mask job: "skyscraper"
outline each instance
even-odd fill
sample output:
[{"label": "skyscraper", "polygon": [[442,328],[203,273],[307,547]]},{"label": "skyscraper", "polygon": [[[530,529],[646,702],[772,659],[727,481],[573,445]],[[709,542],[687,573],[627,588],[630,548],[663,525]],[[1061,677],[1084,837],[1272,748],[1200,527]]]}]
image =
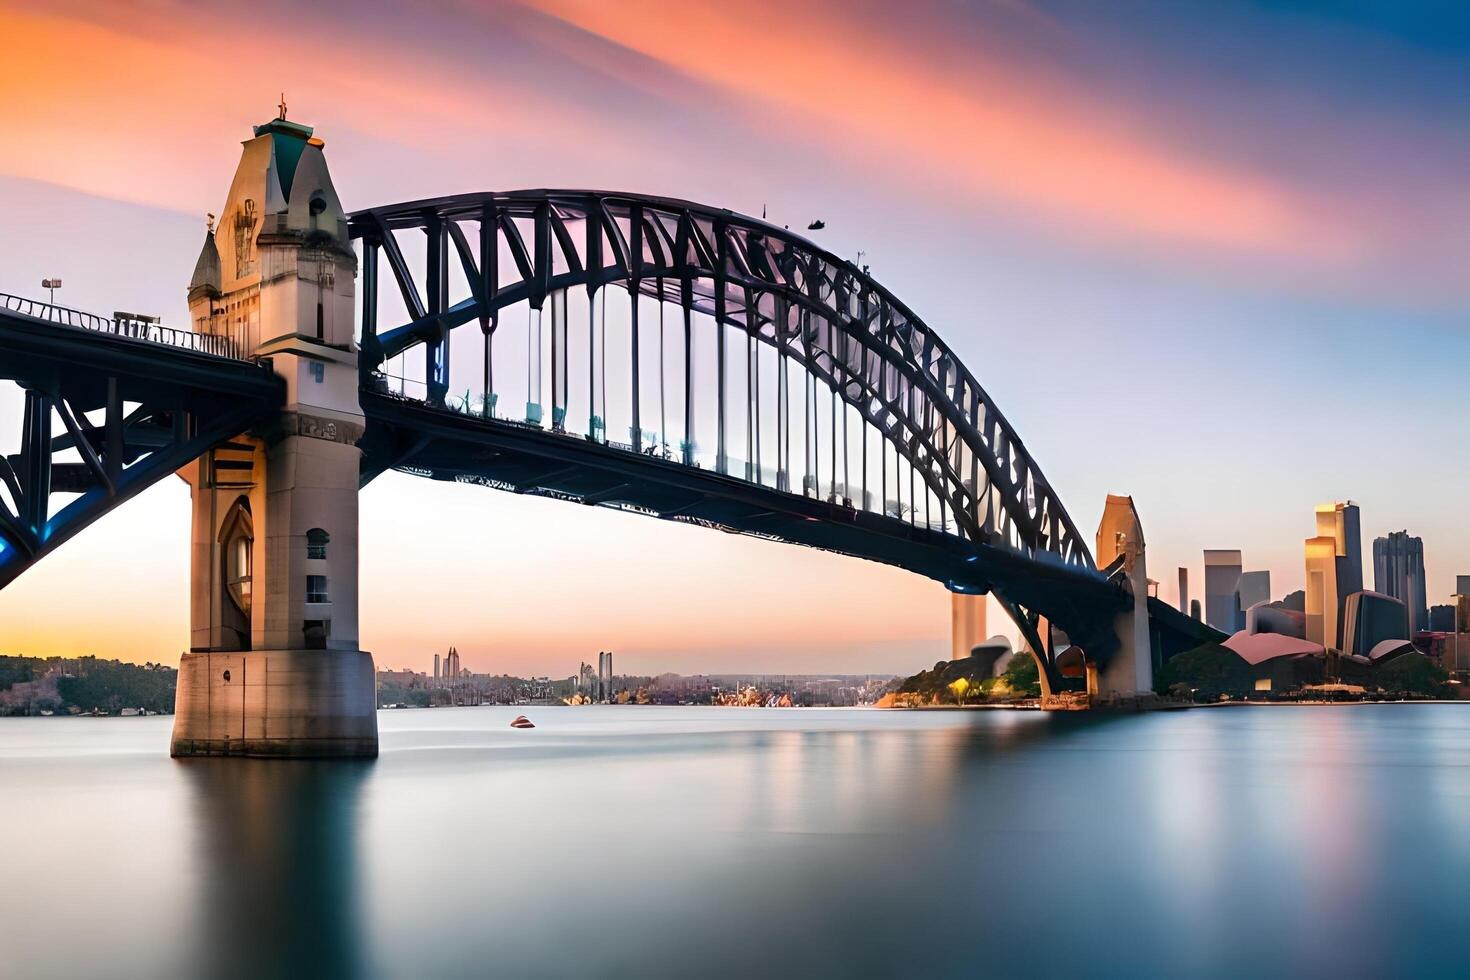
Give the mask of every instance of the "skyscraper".
[{"label": "skyscraper", "polygon": [[440,654],[436,653],[434,655],[434,667],[433,676],[435,681],[438,681],[441,677],[441,658]]},{"label": "skyscraper", "polygon": [[1188,583],[1188,572],[1187,567],[1178,567],[1178,608],[1180,612],[1186,615],[1190,614],[1189,594]]},{"label": "skyscraper", "polygon": [[1426,628],[1428,615],[1422,538],[1408,535],[1405,529],[1374,540],[1373,552],[1375,591],[1403,600],[1408,609],[1410,633]]},{"label": "skyscraper", "polygon": [[1317,537],[1333,537],[1335,545],[1336,613],[1337,630],[1324,645],[1345,648],[1344,638],[1341,632],[1345,619],[1346,597],[1363,589],[1363,580],[1359,508],[1355,503],[1348,501],[1316,506],[1315,510]]},{"label": "skyscraper", "polygon": [[1305,560],[1306,582],[1305,595],[1306,639],[1328,648],[1339,648],[1340,622],[1339,590],[1337,579],[1337,541],[1335,536],[1321,535],[1305,540]]},{"label": "skyscraper", "polygon": [[455,647],[451,646],[445,660],[445,669],[444,674],[447,679],[454,679],[459,677],[461,673],[460,662],[460,657]]},{"label": "skyscraper", "polygon": [[611,686],[613,674],[612,661],[612,652],[599,652],[598,675],[599,699],[605,701],[611,698]]},{"label": "skyscraper", "polygon": [[1351,501],[1317,506],[1316,511],[1317,535],[1322,536],[1333,536],[1337,543],[1337,555],[1344,560],[1339,563],[1338,583],[1341,594],[1345,596],[1363,589],[1363,580],[1359,507]]},{"label": "skyscraper", "polygon": [[1205,622],[1212,627],[1223,632],[1232,633],[1236,631],[1235,601],[1236,591],[1242,571],[1240,550],[1217,550],[1205,549],[1204,554],[1205,578],[1204,586],[1205,596]]},{"label": "skyscraper", "polygon": [[1242,572],[1239,578],[1236,591],[1238,612],[1236,630],[1245,628],[1245,611],[1258,603],[1270,601],[1270,572],[1267,570]]}]

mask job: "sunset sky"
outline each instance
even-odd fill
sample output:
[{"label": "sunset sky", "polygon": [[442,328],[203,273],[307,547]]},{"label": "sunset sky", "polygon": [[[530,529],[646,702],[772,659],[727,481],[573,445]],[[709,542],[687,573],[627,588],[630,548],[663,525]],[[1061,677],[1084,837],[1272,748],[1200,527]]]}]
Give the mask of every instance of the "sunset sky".
[{"label": "sunset sky", "polygon": [[[727,207],[800,228],[820,216],[819,243],[846,257],[864,251],[875,275],[943,335],[1004,410],[1089,537],[1109,492],[1133,494],[1145,526],[1150,572],[1172,602],[1176,566],[1187,565],[1199,596],[1203,548],[1242,548],[1247,568],[1269,568],[1275,597],[1300,587],[1314,504],[1349,498],[1361,504],[1364,541],[1402,527],[1425,538],[1431,603],[1446,601],[1456,573],[1470,573],[1470,466],[1464,458],[1470,388],[1470,8],[1454,3],[976,0],[972,2],[549,0],[428,4],[0,1],[0,291],[36,295],[43,275],[65,279],[58,301],[87,310],[145,310],[187,324],[185,291],[209,211],[220,210],[248,128],[271,117],[283,90],[293,118],[315,127],[347,209],[458,192],[564,186],[652,192]],[[948,654],[948,598],[939,585],[891,568],[622,514],[388,474],[362,495],[362,641],[382,666],[427,668],[433,652],[457,645],[469,670],[566,675],[601,649],[616,650],[618,671],[910,672]],[[187,487],[172,477],[90,528],[0,593],[0,653],[175,661],[187,644]],[[0,449],[16,451],[15,398],[0,394]]]}]

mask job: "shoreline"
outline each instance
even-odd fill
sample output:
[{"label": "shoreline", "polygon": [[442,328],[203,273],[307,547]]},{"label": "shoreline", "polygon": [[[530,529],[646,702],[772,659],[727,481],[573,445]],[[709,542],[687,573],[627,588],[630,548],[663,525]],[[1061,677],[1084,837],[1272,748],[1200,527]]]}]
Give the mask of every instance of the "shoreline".
[{"label": "shoreline", "polygon": [[[1074,711],[1056,710],[1058,714],[1085,713],[1137,714],[1159,711],[1178,711],[1194,709],[1268,707],[1357,707],[1379,705],[1470,705],[1470,699],[1417,699],[1347,700],[1279,700],[1269,701],[1239,700],[1198,703],[1163,703],[1148,707],[1101,707]],[[809,706],[786,708],[767,708],[763,706],[701,705],[596,705],[596,707],[745,709],[779,711],[896,711],[933,712],[997,711],[1042,712],[1046,710],[1039,703],[958,705],[948,704],[879,706],[875,705]],[[174,717],[169,713],[129,716],[84,714],[28,715],[0,715],[0,721],[12,719],[59,720],[92,720],[133,718]],[[376,712],[414,710],[422,711],[452,708],[573,708],[586,706],[558,704],[538,705],[484,704],[399,707],[378,707]]]},{"label": "shoreline", "polygon": [[[1316,699],[1259,701],[1255,700],[1240,700],[1193,703],[1165,703],[1150,707],[1134,708],[1114,708],[1106,705],[1093,709],[1082,709],[1076,712],[1060,711],[1056,713],[1084,713],[1091,711],[1114,713],[1142,713],[1154,711],[1174,711],[1204,708],[1255,707],[1346,707],[1380,705],[1470,705],[1470,699],[1449,699],[1421,698],[1415,699],[1352,700],[1337,701]],[[934,705],[898,705],[877,709],[887,711],[964,711],[987,710],[1045,711],[1039,704],[994,704],[952,705],[938,704]]]}]

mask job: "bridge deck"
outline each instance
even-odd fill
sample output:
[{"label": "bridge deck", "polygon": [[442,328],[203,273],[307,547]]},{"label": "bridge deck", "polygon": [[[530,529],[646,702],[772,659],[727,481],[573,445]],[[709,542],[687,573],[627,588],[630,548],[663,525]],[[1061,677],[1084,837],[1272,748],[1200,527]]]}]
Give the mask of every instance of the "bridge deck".
[{"label": "bridge deck", "polygon": [[0,457],[0,587],[107,512],[207,451],[276,412],[284,399],[284,385],[269,366],[214,351],[211,346],[157,332],[135,331],[126,324],[112,331],[33,308],[30,313],[0,301],[0,379],[18,382],[26,393],[19,454]]},{"label": "bridge deck", "polygon": [[364,484],[389,467],[414,475],[627,510],[654,517],[820,549],[900,567],[969,594],[998,590],[1066,625],[1074,641],[1104,653],[1117,643],[1110,626],[1112,614],[1127,605],[1123,591],[1096,571],[969,540],[887,516],[746,481],[741,478],[526,425],[475,416],[365,389],[360,396],[369,427],[364,438]]}]

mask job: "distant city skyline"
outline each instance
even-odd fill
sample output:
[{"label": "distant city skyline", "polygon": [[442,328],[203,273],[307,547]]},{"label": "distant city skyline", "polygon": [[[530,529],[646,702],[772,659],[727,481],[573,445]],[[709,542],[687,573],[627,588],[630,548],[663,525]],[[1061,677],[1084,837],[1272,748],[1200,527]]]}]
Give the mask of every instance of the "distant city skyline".
[{"label": "distant city skyline", "polygon": [[[698,11],[640,0],[617,10],[566,0],[414,12],[264,2],[256,15],[302,25],[260,53],[246,83],[218,69],[226,12],[211,5],[126,8],[83,0],[0,8],[0,27],[19,55],[1,68],[14,147],[0,163],[0,291],[38,295],[42,278],[62,277],[57,302],[108,314],[117,305],[186,323],[185,290],[208,213],[222,203],[243,133],[269,115],[284,88],[292,115],[318,128],[347,208],[469,190],[566,185],[637,189],[706,201],[800,228],[821,217],[820,244],[864,261],[952,344],[1018,429],[1089,540],[1110,491],[1135,497],[1157,579],[1182,566],[1204,597],[1203,549],[1239,548],[1245,569],[1269,572],[1274,599],[1306,585],[1302,549],[1318,503],[1354,499],[1369,541],[1404,527],[1423,540],[1428,605],[1445,603],[1470,561],[1470,471],[1452,463],[1423,477],[1456,444],[1468,402],[1460,375],[1470,356],[1463,178],[1470,142],[1458,119],[1470,68],[1434,25],[1322,10],[1224,5],[1185,20],[1150,2],[1126,30],[1089,5],[1005,3],[895,10],[825,3]],[[639,670],[914,670],[947,656],[951,605],[941,585],[873,564],[639,518],[388,474],[362,494],[362,645],[390,665],[411,651],[460,648],[466,669],[542,674],[608,647]],[[110,516],[0,592],[0,652],[174,661],[187,646],[187,489],[169,480]],[[783,35],[749,44],[739,69],[713,53],[767,16],[782,19]],[[488,54],[474,66],[444,62],[442,37],[474,39]],[[1362,393],[1386,388],[1416,395],[1366,405]],[[841,96],[815,108],[806,95],[816,82]],[[1392,446],[1392,460],[1344,451],[1346,446]],[[325,52],[312,37],[351,24]],[[1015,635],[992,605],[990,630]],[[845,147],[884,134],[864,155]],[[389,50],[399,71],[378,73]]]}]

